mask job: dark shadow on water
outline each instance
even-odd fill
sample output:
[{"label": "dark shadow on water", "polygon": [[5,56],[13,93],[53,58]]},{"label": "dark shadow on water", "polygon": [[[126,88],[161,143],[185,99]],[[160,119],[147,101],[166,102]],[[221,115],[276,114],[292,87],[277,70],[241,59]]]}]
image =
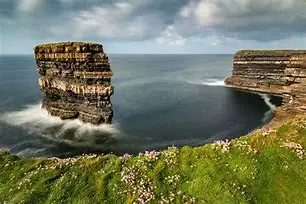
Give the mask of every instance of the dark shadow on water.
[{"label": "dark shadow on water", "polygon": [[[151,108],[149,113],[142,111],[136,111],[127,117],[119,119],[119,132],[110,132],[92,131],[91,128],[80,131],[80,127],[65,127],[65,123],[43,127],[35,127],[36,131],[24,133],[22,126],[16,127],[1,123],[2,130],[12,133],[13,132],[23,134],[23,142],[18,138],[9,138],[1,143],[7,142],[7,146],[12,146],[11,151],[20,155],[27,156],[48,156],[69,157],[82,154],[97,153],[113,153],[119,155],[126,153],[137,154],[146,150],[160,150],[173,145],[179,147],[187,145],[192,146],[197,146],[209,143],[218,140],[231,139],[246,134],[252,130],[261,126],[269,121],[262,121],[266,113],[270,114],[269,120],[272,118],[272,113],[269,113],[270,107],[266,104],[261,96],[257,94],[234,90],[223,87],[194,87],[197,96],[189,101],[185,99],[183,95],[171,96],[163,98],[172,102],[156,108]],[[281,105],[282,101],[280,97],[275,97],[271,96],[271,102],[276,106]],[[208,92],[206,88],[215,89]],[[164,100],[160,100],[162,105]],[[30,124],[24,123],[25,126]]]},{"label": "dark shadow on water", "polygon": [[[200,55],[192,56],[160,55],[129,56],[111,56],[114,74],[112,82],[115,86],[115,93],[112,97],[114,116],[113,120],[116,131],[93,130],[92,128],[82,128],[81,126],[51,119],[42,115],[39,106],[30,108],[24,106],[28,104],[34,104],[43,98],[37,82],[38,77],[35,68],[35,62],[31,56],[22,56],[0,57],[1,66],[0,73],[0,91],[1,95],[0,102],[0,116],[5,112],[13,113],[10,122],[0,120],[0,148],[9,148],[14,153],[24,156],[56,156],[65,157],[79,155],[85,153],[114,153],[120,155],[126,152],[136,154],[143,151],[155,149],[159,150],[172,145],[180,147],[185,145],[198,146],[218,140],[235,138],[259,127],[271,119],[270,109],[261,96],[257,94],[243,92],[219,86],[204,86],[203,80],[214,78],[221,80],[229,75],[231,68],[232,56],[214,56]],[[281,100],[271,97],[271,102],[276,105],[281,104]],[[194,83],[189,83],[180,79],[187,79]]]}]

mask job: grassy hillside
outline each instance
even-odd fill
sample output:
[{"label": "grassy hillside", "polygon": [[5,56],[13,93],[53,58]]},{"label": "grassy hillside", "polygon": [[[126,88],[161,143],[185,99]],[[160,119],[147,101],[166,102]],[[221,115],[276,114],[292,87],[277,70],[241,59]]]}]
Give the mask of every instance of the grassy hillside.
[{"label": "grassy hillside", "polygon": [[179,149],[173,147],[161,152],[148,152],[135,156],[126,155],[119,157],[112,155],[84,155],[76,158],[64,159],[53,158],[49,159],[42,158],[30,159],[20,158],[5,152],[0,153],[0,203],[110,203],[244,203],[306,203],[306,164],[304,158],[305,154],[304,150],[306,143],[306,117],[298,117],[276,128],[260,130],[230,142],[225,141],[194,148],[186,147]]}]

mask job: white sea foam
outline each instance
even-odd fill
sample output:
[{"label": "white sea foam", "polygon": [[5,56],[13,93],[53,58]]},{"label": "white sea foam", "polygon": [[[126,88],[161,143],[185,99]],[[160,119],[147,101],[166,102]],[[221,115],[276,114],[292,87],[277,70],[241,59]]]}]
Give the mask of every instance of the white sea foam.
[{"label": "white sea foam", "polygon": [[262,120],[265,123],[269,121],[272,117],[272,114],[276,107],[274,104],[272,104],[270,100],[271,100],[271,97],[269,95],[265,94],[259,94],[263,99],[266,104],[270,109],[269,111],[265,112],[264,116]]},{"label": "white sea foam", "polygon": [[76,119],[74,120],[61,120],[60,118],[49,115],[47,111],[41,108],[41,104],[36,104],[34,105],[28,105],[23,109],[19,111],[8,112],[0,116],[0,120],[12,126],[20,127],[24,129],[30,133],[35,133],[42,137],[46,138],[53,141],[63,142],[68,143],[72,145],[76,145],[76,143],[84,143],[88,142],[91,143],[99,137],[112,134],[118,132],[114,125],[103,124],[98,126],[86,123],[86,124]]},{"label": "white sea foam", "polygon": [[271,98],[269,95],[265,94],[260,94],[260,95],[264,100],[268,107],[272,110],[273,110],[277,107],[275,105],[270,102]]},{"label": "white sea foam", "polygon": [[225,85],[224,80],[216,79],[210,78],[212,79],[198,80],[184,80],[188,83],[197,85],[212,86],[223,86]]}]

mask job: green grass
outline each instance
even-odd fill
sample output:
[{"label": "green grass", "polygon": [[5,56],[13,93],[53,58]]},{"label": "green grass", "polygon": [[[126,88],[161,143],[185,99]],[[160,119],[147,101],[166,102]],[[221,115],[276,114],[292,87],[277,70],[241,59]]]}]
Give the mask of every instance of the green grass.
[{"label": "green grass", "polygon": [[[31,159],[18,157],[6,152],[0,153],[0,203],[116,203],[140,203],[144,201],[148,203],[293,203],[306,203],[306,165],[303,156],[304,150],[285,147],[285,144],[300,144],[304,149],[306,142],[306,117],[300,117],[287,122],[267,133],[260,130],[230,142],[216,143],[198,147],[170,148],[160,152],[154,152],[133,156],[118,157],[114,155],[85,155],[71,159],[55,161],[51,159],[41,158]],[[302,152],[301,158],[297,155],[297,151]]]},{"label": "green grass", "polygon": [[306,51],[306,50],[285,50],[287,49],[281,50],[263,50],[257,49],[259,50],[254,49],[256,50],[241,50],[236,53],[237,54],[245,54],[260,53],[285,53],[283,54],[291,53],[295,54],[296,53],[305,53]]},{"label": "green grass", "polygon": [[38,45],[33,48],[35,50],[37,48],[48,48],[48,49],[53,47],[62,46],[74,46],[91,45],[100,45],[100,44],[93,42],[70,42],[66,41],[68,42],[59,42],[49,43]]}]

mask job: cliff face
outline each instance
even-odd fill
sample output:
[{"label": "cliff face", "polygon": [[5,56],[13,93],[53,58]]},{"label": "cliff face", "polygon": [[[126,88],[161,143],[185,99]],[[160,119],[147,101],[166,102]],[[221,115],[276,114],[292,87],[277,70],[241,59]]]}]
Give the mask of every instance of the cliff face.
[{"label": "cliff face", "polygon": [[225,84],[230,87],[252,91],[261,92],[279,95],[283,97],[283,107],[276,109],[276,114],[280,115],[305,112],[306,108],[306,98],[305,100],[306,92],[306,50],[279,50],[251,51],[244,50],[236,53],[234,59],[232,77],[225,80]]},{"label": "cliff face", "polygon": [[110,98],[114,91],[114,87],[110,85],[112,73],[107,54],[103,52],[103,48],[100,44],[76,42],[68,42],[64,43],[57,43],[34,46],[35,57],[37,66],[37,70],[40,75],[39,84],[42,90],[45,94],[45,98],[42,105],[51,115],[58,116],[63,119],[73,119],[77,118],[84,122],[96,124],[107,123],[111,123],[113,114]]}]

